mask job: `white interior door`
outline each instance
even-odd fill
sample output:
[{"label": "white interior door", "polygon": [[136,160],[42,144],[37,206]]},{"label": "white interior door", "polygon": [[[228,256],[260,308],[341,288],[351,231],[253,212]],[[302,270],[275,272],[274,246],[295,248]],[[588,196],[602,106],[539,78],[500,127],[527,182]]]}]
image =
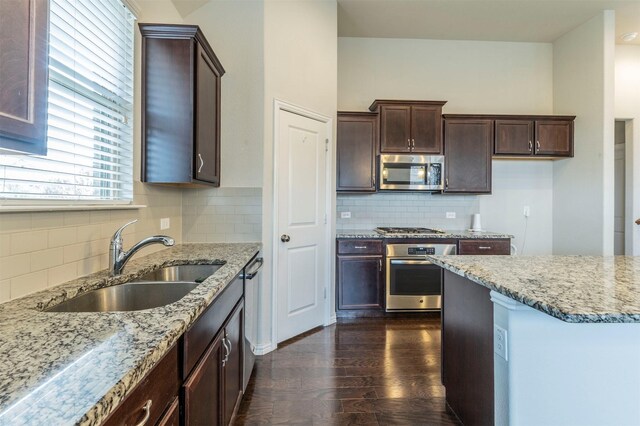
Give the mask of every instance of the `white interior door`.
[{"label": "white interior door", "polygon": [[277,235],[278,245],[277,294],[277,341],[280,342],[323,324],[324,320],[327,273],[326,263],[329,250],[326,235],[327,192],[326,173],[327,156],[326,149],[327,132],[325,123],[279,109],[277,175]]}]

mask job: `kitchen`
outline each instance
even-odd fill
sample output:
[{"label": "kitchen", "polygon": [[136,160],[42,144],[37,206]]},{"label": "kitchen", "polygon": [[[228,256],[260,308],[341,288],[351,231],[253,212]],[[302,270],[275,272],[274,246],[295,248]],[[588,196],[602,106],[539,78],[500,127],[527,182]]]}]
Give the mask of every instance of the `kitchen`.
[{"label": "kitchen", "polygon": [[[88,211],[13,211],[5,208],[0,219],[1,240],[0,293],[4,302],[108,268],[109,237],[122,225],[135,217],[140,221],[125,231],[125,248],[153,234],[169,234],[177,243],[262,241],[265,262],[259,296],[263,302],[259,323],[257,349],[265,354],[275,348],[278,336],[273,336],[272,288],[274,241],[279,243],[280,234],[273,229],[276,213],[272,207],[274,164],[273,99],[281,99],[334,118],[336,111],[366,111],[375,99],[447,100],[443,114],[576,114],[576,156],[570,159],[525,161],[493,160],[492,195],[387,194],[355,195],[339,194],[331,203],[329,224],[336,234],[349,229],[371,230],[377,226],[417,226],[458,230],[469,228],[472,214],[480,212],[484,229],[515,236],[512,242],[524,255],[559,254],[611,254],[609,238],[613,225],[603,210],[611,191],[603,190],[608,175],[597,158],[608,155],[601,141],[608,140],[614,118],[631,119],[637,117],[637,46],[622,44],[614,45],[610,16],[603,19],[604,29],[594,24],[580,27],[600,12],[569,13],[529,10],[531,16],[576,16],[564,30],[540,43],[517,32],[492,41],[465,35],[462,24],[455,28],[460,34],[420,39],[419,34],[409,32],[404,37],[387,38],[383,33],[370,38],[365,34],[338,32],[337,14],[349,22],[352,3],[310,2],[293,6],[284,2],[234,2],[138,1],[138,21],[199,24],[227,73],[222,77],[221,188],[184,189],[144,184],[139,181],[141,126],[134,123],[134,181],[132,191],[135,204],[148,206],[137,210],[115,210],[97,206]],[[140,123],[140,72],[135,73],[137,103],[132,121]],[[335,239],[328,249],[327,260],[333,263]],[[454,11],[449,10],[444,22],[453,22]],[[160,221],[169,218],[169,229],[161,229]],[[333,282],[327,294],[333,307]],[[350,211],[353,217],[343,219],[339,213]],[[447,219],[446,212],[456,212],[456,219]],[[528,219],[523,213],[524,206],[531,206]],[[140,70],[140,57],[136,54],[135,69]],[[402,217],[402,222],[392,223],[391,216]],[[636,230],[631,228],[629,241],[634,241]],[[145,253],[160,250],[160,246],[151,246]],[[601,70],[605,68],[608,80],[602,81]],[[288,43],[293,33],[300,43]],[[616,85],[612,86],[614,60]],[[136,27],[136,47],[141,42]],[[315,46],[311,57],[306,46]],[[536,34],[533,22],[527,29]],[[638,217],[638,209],[628,216]],[[384,29],[387,25],[370,26]]]}]

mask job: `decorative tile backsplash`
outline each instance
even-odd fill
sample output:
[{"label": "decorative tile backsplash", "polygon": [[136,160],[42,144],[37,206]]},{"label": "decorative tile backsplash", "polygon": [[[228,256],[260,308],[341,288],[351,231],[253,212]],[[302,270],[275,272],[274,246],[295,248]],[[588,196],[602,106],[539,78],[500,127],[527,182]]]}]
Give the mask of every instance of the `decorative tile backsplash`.
[{"label": "decorative tile backsplash", "polygon": [[[462,230],[470,227],[472,214],[479,212],[479,200],[477,196],[470,196],[436,195],[428,193],[376,193],[364,195],[338,194],[337,199],[337,212],[336,227],[337,231],[351,229],[358,230],[372,229],[378,226],[420,226],[451,230]],[[341,212],[351,212],[351,219],[346,219],[341,218]],[[447,212],[454,212],[456,216],[455,220],[446,218]]]},{"label": "decorative tile backsplash", "polygon": [[183,194],[183,237],[185,242],[233,242],[262,241],[262,188],[220,188],[185,190]]}]

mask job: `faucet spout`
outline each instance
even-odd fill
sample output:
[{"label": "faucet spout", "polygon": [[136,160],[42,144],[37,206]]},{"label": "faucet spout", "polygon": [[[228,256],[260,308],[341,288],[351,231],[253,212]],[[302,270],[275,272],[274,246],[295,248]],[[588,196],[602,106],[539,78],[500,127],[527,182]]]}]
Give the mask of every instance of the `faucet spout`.
[{"label": "faucet spout", "polygon": [[160,243],[166,246],[172,246],[175,244],[175,240],[169,236],[159,235],[145,238],[134,245],[127,251],[123,250],[122,230],[127,226],[138,221],[135,220],[126,224],[115,232],[110,243],[110,259],[109,263],[110,267],[110,275],[115,276],[120,275],[125,265],[136,252],[142,248],[151,244]]}]

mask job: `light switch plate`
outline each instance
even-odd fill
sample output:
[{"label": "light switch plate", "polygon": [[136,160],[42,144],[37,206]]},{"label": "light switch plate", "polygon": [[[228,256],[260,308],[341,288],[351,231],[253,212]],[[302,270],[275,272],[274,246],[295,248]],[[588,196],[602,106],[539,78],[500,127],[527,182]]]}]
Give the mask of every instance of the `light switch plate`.
[{"label": "light switch plate", "polygon": [[446,218],[449,219],[455,219],[456,217],[456,212],[446,212]]},{"label": "light switch plate", "polygon": [[160,228],[161,230],[165,230],[170,228],[170,218],[161,218],[160,223]]},{"label": "light switch plate", "polygon": [[499,356],[508,362],[507,339],[508,337],[507,330],[499,326],[494,324],[494,352]]},{"label": "light switch plate", "polygon": [[342,219],[347,219],[351,218],[351,212],[347,212],[349,211],[345,212],[341,212],[340,214]]}]

